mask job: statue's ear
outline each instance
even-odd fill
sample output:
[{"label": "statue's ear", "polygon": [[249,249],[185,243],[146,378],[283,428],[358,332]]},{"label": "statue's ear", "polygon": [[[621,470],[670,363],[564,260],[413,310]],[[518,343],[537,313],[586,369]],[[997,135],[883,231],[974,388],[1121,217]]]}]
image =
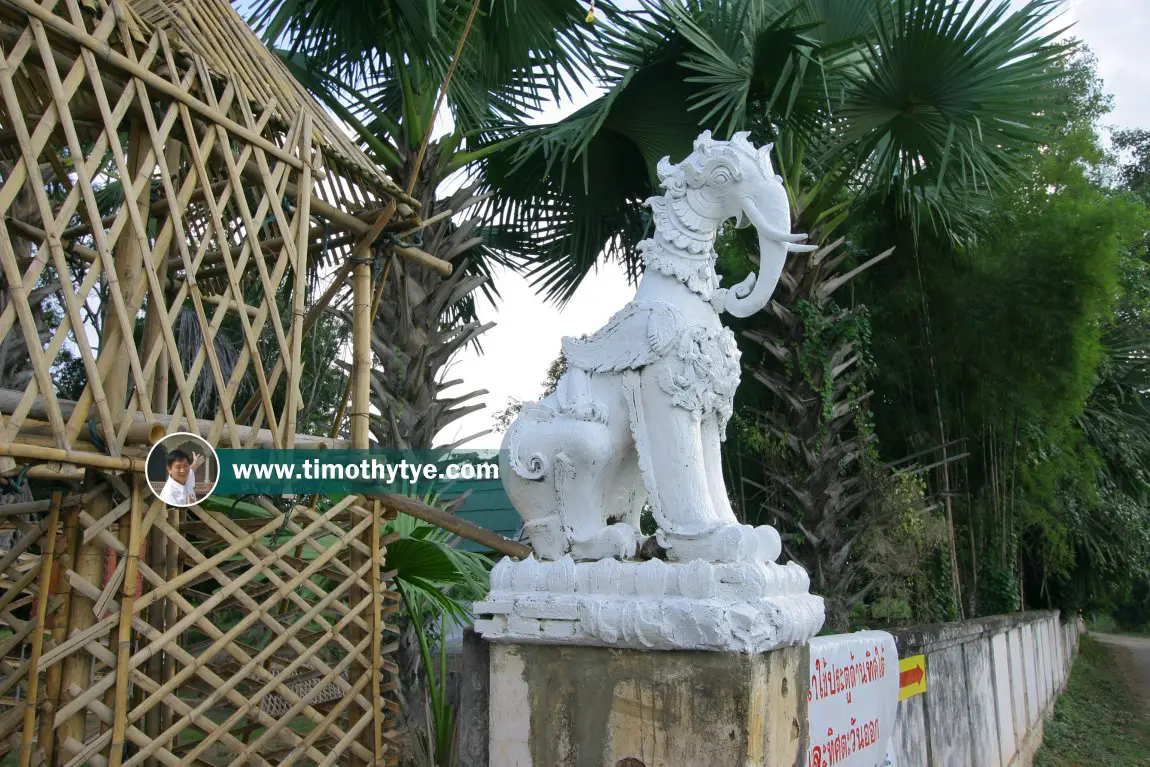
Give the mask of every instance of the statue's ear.
[{"label": "statue's ear", "polygon": [[763,171],[769,175],[773,175],[773,167],[771,161],[770,154],[774,144],[766,144],[758,149],[757,154],[757,160]]}]

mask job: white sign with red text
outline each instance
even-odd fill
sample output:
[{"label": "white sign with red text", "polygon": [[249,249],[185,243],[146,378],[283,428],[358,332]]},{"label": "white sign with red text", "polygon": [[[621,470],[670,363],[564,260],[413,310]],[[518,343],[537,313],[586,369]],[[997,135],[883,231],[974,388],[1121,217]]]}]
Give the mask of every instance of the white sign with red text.
[{"label": "white sign with red text", "polygon": [[867,631],[850,634],[816,637],[810,641],[809,742],[807,764],[811,767],[875,767],[885,760],[895,722],[899,689],[899,666],[897,652],[893,637],[888,632]]}]

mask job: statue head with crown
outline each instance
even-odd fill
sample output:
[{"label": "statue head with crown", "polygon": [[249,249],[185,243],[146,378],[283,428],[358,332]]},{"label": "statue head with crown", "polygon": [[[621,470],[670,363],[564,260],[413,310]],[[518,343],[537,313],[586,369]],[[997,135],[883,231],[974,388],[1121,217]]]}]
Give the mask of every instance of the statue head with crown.
[{"label": "statue head with crown", "polygon": [[776,281],[752,276],[731,290],[722,292],[714,268],[714,240],[722,224],[733,217],[738,227],[753,225],[757,232],[765,272],[781,266],[787,252],[813,249],[806,245],[796,245],[804,236],[790,233],[791,221],[789,199],[781,176],[775,173],[770,160],[771,143],[756,149],[749,141],[747,132],[737,133],[728,141],[715,140],[707,130],[695,140],[692,153],[677,165],[664,158],[657,165],[658,178],[666,193],[648,199],[656,228],[655,234],[638,245],[646,266],[680,281],[708,302],[719,296],[714,308],[741,317],[750,316],[765,307]]}]

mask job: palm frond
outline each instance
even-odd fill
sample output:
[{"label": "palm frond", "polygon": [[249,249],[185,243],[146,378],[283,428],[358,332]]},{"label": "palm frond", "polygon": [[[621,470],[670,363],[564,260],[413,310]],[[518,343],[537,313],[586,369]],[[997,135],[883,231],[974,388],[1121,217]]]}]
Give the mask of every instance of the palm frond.
[{"label": "palm frond", "polygon": [[1044,32],[1059,4],[1054,0],[1032,0],[1013,13],[1008,2],[921,0],[899,0],[894,15],[878,17],[874,36],[858,66],[843,73],[847,83],[834,114],[834,139],[825,146],[827,164],[845,163],[858,169],[853,185],[880,195],[897,194],[904,213],[910,214],[926,205],[935,215],[944,215],[965,190],[996,190],[1018,177],[1017,155],[1034,147],[1052,118],[1057,96],[1053,65],[1065,55],[1068,46],[1053,42],[1062,32]]},{"label": "palm frond", "polygon": [[[470,12],[471,0],[364,2],[360,0],[260,0],[249,20],[263,34],[265,41],[307,61],[309,67],[322,70],[375,95],[379,107],[390,114],[403,79],[409,93],[435,94],[443,81]],[[599,68],[593,40],[600,27],[584,23],[586,9],[580,0],[487,0],[480,7],[446,96],[457,124],[469,130],[485,127],[496,114],[503,120],[521,118],[545,99],[568,96],[569,83],[578,83]],[[614,11],[613,5],[600,3],[601,13],[610,18]]]},{"label": "palm frond", "polygon": [[761,141],[784,137],[800,167],[824,182],[813,215],[838,204],[844,197],[897,196],[901,213],[963,240],[972,237],[991,192],[1019,175],[1015,157],[1042,141],[1042,125],[1058,118],[1056,64],[1068,50],[1044,30],[1056,8],[1055,0],[1032,0],[1013,13],[1006,1],[883,0],[874,4],[810,0],[788,3],[742,0],[686,3],[648,0],[638,12],[620,15],[597,42],[609,59],[606,94],[558,123],[522,131],[515,146],[488,156],[482,169],[506,219],[526,233],[535,249],[524,261],[540,292],[562,304],[601,257],[620,260],[632,274],[638,271],[635,249],[648,223],[640,203],[658,190],[653,168],[663,156],[681,159],[704,127],[720,135],[749,127]]}]

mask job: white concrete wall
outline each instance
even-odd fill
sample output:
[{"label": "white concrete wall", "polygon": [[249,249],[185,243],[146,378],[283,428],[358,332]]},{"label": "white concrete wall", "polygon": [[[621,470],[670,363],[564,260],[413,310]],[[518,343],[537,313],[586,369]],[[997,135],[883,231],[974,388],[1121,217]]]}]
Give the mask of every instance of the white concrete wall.
[{"label": "white concrete wall", "polygon": [[900,657],[926,655],[928,692],[899,703],[894,739],[899,767],[1012,767],[1030,764],[1035,749],[1041,742],[1042,726],[1066,682],[1080,635],[1077,620],[1063,626],[1056,611],[1042,611],[894,631]]}]

